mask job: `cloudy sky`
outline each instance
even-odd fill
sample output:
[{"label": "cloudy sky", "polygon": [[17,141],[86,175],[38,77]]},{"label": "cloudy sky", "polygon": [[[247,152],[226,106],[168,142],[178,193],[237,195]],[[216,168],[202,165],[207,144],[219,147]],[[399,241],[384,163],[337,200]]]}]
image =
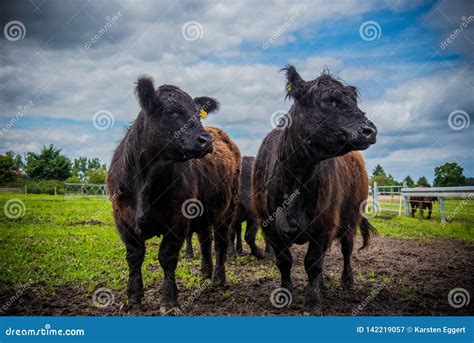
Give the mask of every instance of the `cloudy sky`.
[{"label": "cloudy sky", "polygon": [[295,65],[304,79],[315,79],[325,67],[348,83],[360,87],[362,107],[379,127],[378,143],[364,152],[370,172],[378,162],[399,180],[409,174],[414,178],[425,175],[432,181],[434,167],[447,161],[456,161],[464,167],[466,176],[474,177],[474,123],[469,123],[474,114],[474,6],[472,1],[410,1],[396,0],[376,1],[221,1],[70,1],[26,0],[0,4],[0,24],[3,30],[0,40],[0,153],[10,150],[20,153],[39,150],[42,145],[55,144],[71,157],[96,156],[108,164],[115,147],[138,112],[138,105],[133,95],[134,82],[139,74],[151,74],[158,84],[175,84],[193,96],[211,95],[221,102],[221,111],[207,119],[206,123],[224,128],[247,155],[255,155],[262,139],[272,128],[271,113],[288,109],[292,104],[284,99],[284,79],[279,69],[289,63]]}]

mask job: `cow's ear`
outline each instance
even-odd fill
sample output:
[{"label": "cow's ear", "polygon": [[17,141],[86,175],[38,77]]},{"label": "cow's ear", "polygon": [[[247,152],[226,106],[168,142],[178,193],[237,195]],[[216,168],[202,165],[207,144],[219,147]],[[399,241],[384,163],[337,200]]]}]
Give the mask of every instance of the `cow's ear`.
[{"label": "cow's ear", "polygon": [[208,113],[210,113],[214,112],[218,110],[220,106],[219,102],[215,99],[208,97],[204,96],[202,97],[198,97],[194,98],[195,103],[199,105],[200,109]]},{"label": "cow's ear", "polygon": [[296,100],[300,100],[303,96],[303,90],[304,90],[303,86],[305,82],[301,77],[296,70],[294,66],[289,65],[281,70],[286,72],[287,81],[286,86],[286,91],[287,97],[292,98]]},{"label": "cow's ear", "polygon": [[140,105],[142,109],[145,113],[151,113],[155,112],[158,106],[158,100],[154,86],[154,82],[152,78],[148,76],[140,76],[136,84],[135,93],[138,99]]}]

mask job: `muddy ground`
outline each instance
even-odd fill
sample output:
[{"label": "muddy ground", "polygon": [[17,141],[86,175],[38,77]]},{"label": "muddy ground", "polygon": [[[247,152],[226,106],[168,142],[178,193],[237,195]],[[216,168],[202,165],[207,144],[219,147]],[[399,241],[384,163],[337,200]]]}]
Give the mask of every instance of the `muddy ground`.
[{"label": "muddy ground", "polygon": [[[342,262],[338,244],[333,245],[325,260],[325,288],[322,292],[322,315],[474,315],[474,299],[466,306],[455,308],[448,303],[448,293],[455,288],[464,288],[474,297],[474,243],[450,240],[416,241],[376,237],[369,248],[360,252],[354,251],[353,262],[355,284],[353,290],[342,290],[339,284]],[[272,291],[279,286],[279,275],[274,266],[273,259],[258,260],[250,256],[229,260],[227,269],[231,272],[230,285],[223,288],[210,285],[187,288],[178,278],[182,315],[301,315],[304,297],[304,289],[306,276],[302,265],[306,246],[296,246],[292,248],[294,257],[293,278],[295,290],[291,305],[280,309],[273,306],[269,298]],[[43,291],[40,284],[27,289],[2,315],[127,315],[125,289],[114,293],[114,302],[103,309],[93,305],[90,293],[79,287],[65,286],[52,295],[36,296]],[[159,296],[160,280],[146,288],[142,315],[159,315]],[[5,304],[14,294],[2,293],[0,297],[0,303]],[[195,268],[197,276],[199,268]],[[199,259],[199,254],[194,258]]]}]

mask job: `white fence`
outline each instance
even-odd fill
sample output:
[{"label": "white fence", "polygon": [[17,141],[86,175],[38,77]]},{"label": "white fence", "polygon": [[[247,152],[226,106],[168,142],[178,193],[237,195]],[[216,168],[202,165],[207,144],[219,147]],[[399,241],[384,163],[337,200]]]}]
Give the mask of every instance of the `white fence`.
[{"label": "white fence", "polygon": [[105,196],[109,193],[107,193],[106,185],[104,184],[98,184],[78,183],[65,183],[65,194],[70,195],[96,195]]},{"label": "white fence", "polygon": [[[439,187],[407,188],[406,185],[402,186],[379,186],[375,183],[368,189],[373,201],[374,207],[378,211],[385,211],[396,212],[400,215],[403,214],[408,216],[410,209],[410,197],[429,197],[436,198],[439,202],[439,210],[441,222],[446,224],[446,217],[451,218],[453,214],[457,215],[461,214],[474,217],[474,213],[466,212],[459,212],[464,208],[468,201],[474,200],[474,186],[446,187]],[[460,200],[457,204],[453,211],[446,211],[445,200],[447,198]],[[422,200],[421,202],[432,202],[429,200]]]}]

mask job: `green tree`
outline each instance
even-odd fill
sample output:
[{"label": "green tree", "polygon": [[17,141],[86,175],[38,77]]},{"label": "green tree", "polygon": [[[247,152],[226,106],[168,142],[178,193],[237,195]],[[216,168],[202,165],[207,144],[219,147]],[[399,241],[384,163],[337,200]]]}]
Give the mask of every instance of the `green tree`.
[{"label": "green tree", "polygon": [[435,174],[434,185],[438,187],[462,186],[466,184],[466,178],[463,174],[463,168],[457,163],[454,162],[450,163],[448,162],[440,166],[435,167],[434,172]]},{"label": "green tree", "polygon": [[106,171],[104,168],[100,168],[98,169],[94,169],[89,171],[88,174],[88,183],[103,184],[105,183],[106,179]]},{"label": "green tree", "polygon": [[61,150],[55,147],[51,144],[49,147],[43,146],[39,154],[31,152],[27,153],[26,160],[26,173],[30,178],[35,179],[48,180],[52,179],[63,180],[67,179],[71,174],[71,162],[69,158],[61,153]]},{"label": "green tree", "polygon": [[5,183],[10,182],[16,179],[15,166],[15,161],[10,155],[6,154],[4,155],[0,155],[0,181],[1,183]]},{"label": "green tree", "polygon": [[430,187],[430,185],[426,177],[425,176],[421,176],[418,180],[417,182],[417,186],[426,187]]},{"label": "green tree", "polygon": [[415,186],[415,183],[413,179],[408,175],[409,176],[405,177],[404,181],[406,182],[408,188],[411,188]]},{"label": "green tree", "polygon": [[72,165],[72,176],[78,179],[82,182],[84,181],[87,174],[87,158],[85,157],[81,157],[74,159]]},{"label": "green tree", "polygon": [[380,164],[377,164],[372,173],[372,174],[374,177],[377,176],[386,176],[386,174],[383,168]]}]

